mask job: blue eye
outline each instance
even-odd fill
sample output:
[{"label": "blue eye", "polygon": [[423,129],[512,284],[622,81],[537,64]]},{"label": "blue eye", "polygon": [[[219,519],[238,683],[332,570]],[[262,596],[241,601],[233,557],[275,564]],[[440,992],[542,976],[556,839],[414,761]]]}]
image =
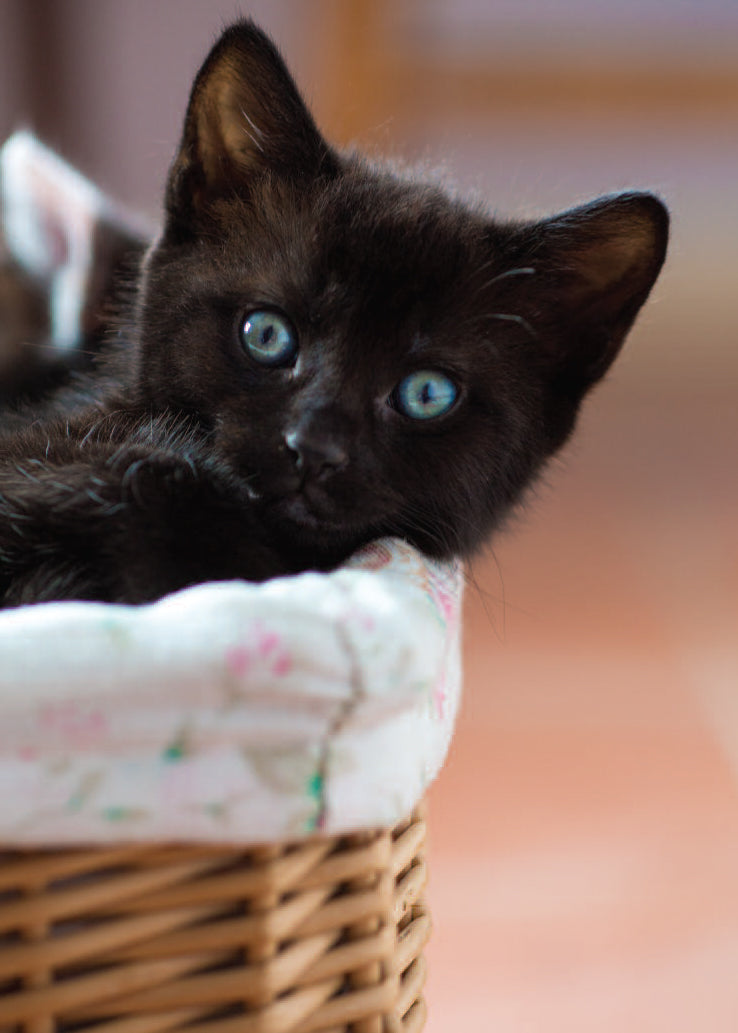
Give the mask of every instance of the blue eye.
[{"label": "blue eye", "polygon": [[273,367],[291,364],[295,357],[298,349],[296,332],[286,317],[269,310],[257,310],[246,315],[240,329],[240,338],[243,345],[254,360],[262,365]]},{"label": "blue eye", "polygon": [[410,374],[399,383],[393,394],[394,405],[405,415],[415,420],[425,420],[444,415],[452,408],[458,396],[458,389],[451,379],[441,372],[425,370]]}]

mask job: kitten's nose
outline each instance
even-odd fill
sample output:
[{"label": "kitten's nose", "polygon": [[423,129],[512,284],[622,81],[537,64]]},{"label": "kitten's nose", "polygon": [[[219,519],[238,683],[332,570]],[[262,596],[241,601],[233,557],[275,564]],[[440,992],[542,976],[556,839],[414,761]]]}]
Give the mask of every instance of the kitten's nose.
[{"label": "kitten's nose", "polygon": [[345,445],[335,435],[309,425],[288,431],[285,435],[285,441],[289,450],[293,453],[295,465],[299,473],[308,478],[324,480],[347,465],[348,457]]}]

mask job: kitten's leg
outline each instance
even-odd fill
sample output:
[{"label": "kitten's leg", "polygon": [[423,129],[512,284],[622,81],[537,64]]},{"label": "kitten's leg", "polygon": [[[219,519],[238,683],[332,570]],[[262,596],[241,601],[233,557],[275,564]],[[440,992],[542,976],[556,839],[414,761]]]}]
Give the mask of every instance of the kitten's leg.
[{"label": "kitten's leg", "polygon": [[95,443],[88,458],[59,465],[35,459],[6,463],[0,470],[0,607],[58,599],[89,599],[141,603],[196,582],[240,577],[256,581],[293,571],[269,542],[241,484],[207,462],[160,449]]}]

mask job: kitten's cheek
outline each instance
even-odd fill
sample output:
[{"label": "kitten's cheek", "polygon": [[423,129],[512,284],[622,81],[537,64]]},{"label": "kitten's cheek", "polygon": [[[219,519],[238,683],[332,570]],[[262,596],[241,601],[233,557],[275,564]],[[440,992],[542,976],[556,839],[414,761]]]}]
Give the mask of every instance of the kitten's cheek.
[{"label": "kitten's cheek", "polygon": [[299,492],[301,484],[300,477],[294,472],[288,470],[281,473],[277,471],[270,471],[265,474],[260,473],[246,474],[245,479],[248,493],[252,499],[269,503],[289,497]]},{"label": "kitten's cheek", "polygon": [[269,451],[265,454],[260,452],[255,454],[254,449],[239,439],[221,440],[218,450],[245,486],[246,492],[253,501],[272,500],[300,490],[301,478],[292,461],[286,448]]}]

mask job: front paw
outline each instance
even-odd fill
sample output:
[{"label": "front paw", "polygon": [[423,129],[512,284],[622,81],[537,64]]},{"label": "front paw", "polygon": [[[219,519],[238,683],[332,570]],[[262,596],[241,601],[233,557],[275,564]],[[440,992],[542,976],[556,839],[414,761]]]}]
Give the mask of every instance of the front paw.
[{"label": "front paw", "polygon": [[162,450],[148,451],[139,447],[132,447],[113,456],[108,463],[110,470],[119,480],[122,504],[146,511],[168,499],[178,497],[184,500],[196,490],[202,479],[201,473],[192,457]]}]

